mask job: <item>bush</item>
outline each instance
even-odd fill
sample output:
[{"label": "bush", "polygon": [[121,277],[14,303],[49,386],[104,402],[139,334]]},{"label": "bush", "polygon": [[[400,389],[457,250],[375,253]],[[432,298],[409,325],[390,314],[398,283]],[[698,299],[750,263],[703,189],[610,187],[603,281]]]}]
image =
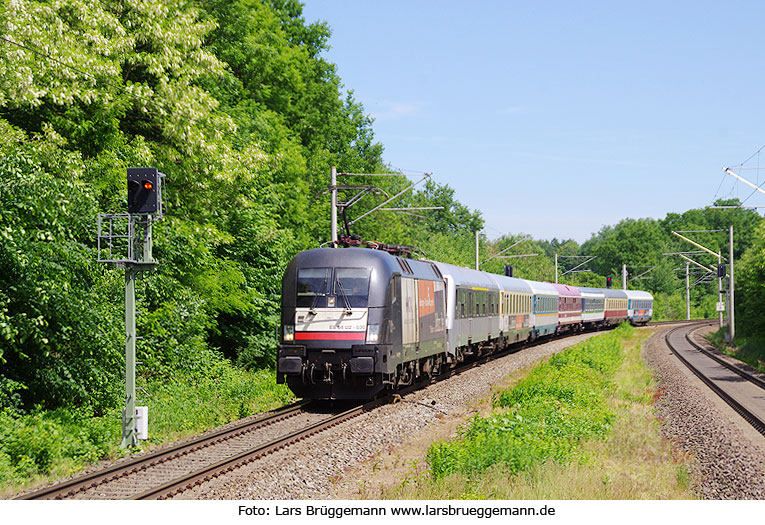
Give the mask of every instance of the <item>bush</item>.
[{"label": "bush", "polygon": [[31,414],[21,417],[13,417],[8,410],[0,412],[0,479],[5,483],[20,483],[31,477],[56,473],[64,475],[85,465],[96,461],[115,449],[121,432],[119,422],[114,416],[97,418],[86,417],[59,409],[55,411],[36,410]]},{"label": "bush", "polygon": [[606,436],[615,417],[607,402],[605,394],[612,387],[611,378],[623,359],[620,338],[631,335],[632,328],[625,324],[613,332],[590,339],[535,367],[530,374],[513,388],[496,395],[493,404],[501,412],[487,417],[475,417],[458,441],[435,443],[426,455],[433,478],[438,479],[459,471],[468,475],[487,469],[494,464],[505,464],[513,474],[548,460],[564,461],[583,438]]}]

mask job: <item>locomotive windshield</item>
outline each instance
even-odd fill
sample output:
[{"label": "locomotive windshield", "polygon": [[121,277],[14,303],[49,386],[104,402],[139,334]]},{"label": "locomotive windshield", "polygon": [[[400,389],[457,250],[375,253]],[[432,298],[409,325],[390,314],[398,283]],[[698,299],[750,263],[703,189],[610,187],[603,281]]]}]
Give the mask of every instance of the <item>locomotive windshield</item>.
[{"label": "locomotive windshield", "polygon": [[331,268],[302,268],[298,270],[297,287],[297,298],[296,305],[299,307],[326,307],[326,297],[330,289]]},{"label": "locomotive windshield", "polygon": [[347,297],[351,307],[366,307],[368,303],[368,297],[370,274],[369,268],[335,268],[335,287],[334,292],[338,297],[338,307],[344,303],[343,294]]},{"label": "locomotive windshield", "polygon": [[296,306],[311,308],[334,306],[340,308],[348,306],[353,307],[366,307],[368,303],[370,268],[302,268],[298,270]]}]

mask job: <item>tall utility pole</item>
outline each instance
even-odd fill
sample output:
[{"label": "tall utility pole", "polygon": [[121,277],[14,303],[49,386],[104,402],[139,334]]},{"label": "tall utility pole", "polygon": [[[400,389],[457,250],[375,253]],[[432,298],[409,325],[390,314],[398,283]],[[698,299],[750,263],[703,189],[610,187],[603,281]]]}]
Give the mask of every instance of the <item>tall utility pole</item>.
[{"label": "tall utility pole", "polygon": [[337,171],[335,166],[331,166],[331,182],[330,186],[331,192],[331,235],[332,247],[336,249],[338,240],[337,229]]},{"label": "tall utility pole", "polygon": [[[723,232],[726,230],[706,230],[684,231],[683,232],[673,231],[671,233],[676,236],[709,254],[718,257],[718,266],[723,260],[720,249],[716,253],[708,248],[680,234],[681,233],[710,233]],[[728,308],[729,312],[728,317],[730,326],[733,327],[733,295],[732,291],[733,281],[733,263],[732,258],[733,254],[732,245],[732,225],[729,230],[730,232],[730,246],[731,290],[730,294],[731,299]],[[690,259],[684,255],[680,256],[690,261],[694,264],[712,273],[713,269],[700,264]],[[718,287],[720,302],[722,301],[721,289],[722,285],[720,280]],[[731,327],[731,330],[727,337],[732,340],[733,336],[733,331]],[[722,312],[720,312],[720,323],[722,323]]]},{"label": "tall utility pole", "polygon": [[123,417],[122,440],[119,448],[124,448],[136,446],[138,441],[137,432],[136,403],[136,350],[135,343],[136,337],[135,308],[135,282],[139,269],[134,266],[126,265],[125,306],[125,321],[126,325],[125,342],[125,406]]},{"label": "tall utility pole", "polygon": [[686,320],[690,320],[690,276],[689,278],[690,273],[689,266],[690,268],[690,263],[686,261]]},{"label": "tall utility pole", "polygon": [[475,269],[478,270],[480,265],[479,262],[479,232],[480,231],[476,230],[475,235]]},{"label": "tall utility pole", "polygon": [[[721,264],[722,258],[721,253],[718,249],[718,304],[722,304],[723,302],[722,294],[723,286],[722,282],[723,280],[721,275],[719,275],[719,269]],[[718,314],[719,328],[722,329],[724,324],[724,320],[723,317],[724,315],[722,310],[718,310]]]},{"label": "tall utility pole", "polygon": [[559,254],[555,253],[554,261],[555,265],[555,283],[558,284],[558,255]]},{"label": "tall utility pole", "polygon": [[[126,340],[125,347],[126,364],[125,413],[123,417],[123,437],[120,447],[124,448],[136,446],[139,440],[138,423],[138,417],[136,409],[136,349],[135,344],[137,337],[136,325],[135,290],[135,283],[138,273],[146,268],[152,268],[156,264],[152,255],[152,216],[146,216],[143,225],[142,258],[132,263],[126,261],[125,266],[126,276],[125,301]],[[135,226],[139,221],[132,218]]]},{"label": "tall utility pole", "polygon": [[623,290],[627,290],[627,268],[626,264],[622,264],[622,276]]},{"label": "tall utility pole", "polygon": [[[329,243],[335,248],[339,248],[337,225],[339,208],[342,213],[342,217],[347,234],[350,235],[350,226],[367,216],[379,210],[388,211],[399,211],[410,214],[411,210],[442,210],[443,206],[394,208],[382,208],[387,204],[410,190],[431,176],[429,173],[424,174],[420,180],[412,184],[392,197],[391,197],[382,189],[372,185],[357,185],[337,184],[337,176],[376,177],[406,177],[406,175],[393,173],[377,174],[370,174],[338,173],[335,166],[331,166],[330,181],[330,186],[316,194],[316,199],[329,191],[331,198],[331,215],[330,219],[331,225],[331,239]],[[349,208],[357,203],[368,193],[383,193],[387,200],[353,220],[349,221],[346,213]],[[359,190],[357,194],[346,201],[339,202],[338,190]]]}]

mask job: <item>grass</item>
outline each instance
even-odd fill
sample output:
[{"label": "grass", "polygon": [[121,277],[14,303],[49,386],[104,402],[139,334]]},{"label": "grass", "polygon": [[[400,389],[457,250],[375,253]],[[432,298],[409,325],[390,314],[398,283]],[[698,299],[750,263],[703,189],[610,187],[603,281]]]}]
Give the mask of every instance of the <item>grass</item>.
[{"label": "grass", "polygon": [[725,341],[725,334],[728,327],[723,328],[711,333],[707,336],[707,340],[722,352],[744,362],[760,371],[765,372],[765,337],[735,337],[736,345],[732,347]]},{"label": "grass", "polygon": [[[71,410],[44,411],[39,409],[22,416],[14,415],[9,412],[0,412],[0,497],[6,498],[18,491],[73,474],[102,459],[114,459],[130,453],[119,449],[121,438],[121,408],[104,417],[88,417]],[[284,385],[276,385],[273,372],[268,370],[246,371],[232,366],[228,361],[220,360],[210,365],[203,375],[179,377],[170,381],[146,383],[143,391],[138,393],[138,404],[149,406],[149,440],[140,443],[145,451],[166,442],[190,436],[226,423],[289,403],[295,399]]]},{"label": "grass", "polygon": [[[428,454],[429,470],[408,477],[397,487],[384,493],[382,497],[396,499],[690,499],[689,479],[685,464],[687,458],[677,455],[660,435],[653,413],[654,384],[640,356],[641,345],[648,333],[623,327],[614,332],[591,339],[536,367],[510,390],[494,395],[492,414],[472,420],[456,441],[435,443]],[[529,415],[522,423],[516,416]],[[541,410],[542,419],[533,415]],[[519,423],[510,425],[513,418]]]}]

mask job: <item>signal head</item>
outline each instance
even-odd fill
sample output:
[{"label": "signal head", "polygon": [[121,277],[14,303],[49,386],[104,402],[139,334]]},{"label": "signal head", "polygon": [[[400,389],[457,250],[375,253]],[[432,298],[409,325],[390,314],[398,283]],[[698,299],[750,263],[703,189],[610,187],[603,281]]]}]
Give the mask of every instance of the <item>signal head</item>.
[{"label": "signal head", "polygon": [[135,167],[127,169],[128,193],[128,212],[132,214],[154,214],[161,211],[161,179],[163,174],[159,173],[157,169],[152,167]]}]

